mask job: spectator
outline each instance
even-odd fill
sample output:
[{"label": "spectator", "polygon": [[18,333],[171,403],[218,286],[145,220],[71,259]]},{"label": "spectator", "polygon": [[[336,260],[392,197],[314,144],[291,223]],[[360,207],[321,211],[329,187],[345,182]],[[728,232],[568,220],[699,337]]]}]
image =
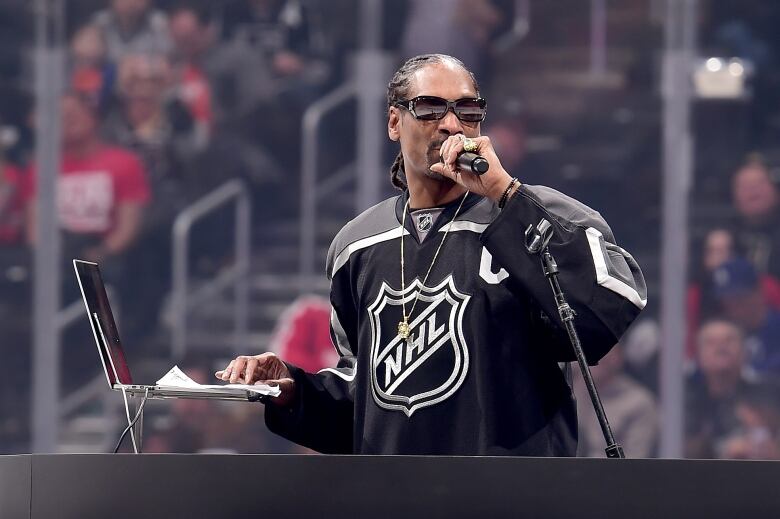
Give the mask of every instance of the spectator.
[{"label": "spectator", "polygon": [[725,315],[743,328],[747,336],[748,358],[749,365],[757,374],[767,377],[780,376],[780,312],[771,306],[762,292],[756,271],[747,260],[738,258],[726,262],[713,272],[713,280],[715,295]]},{"label": "spectator", "polygon": [[94,26],[88,25],[78,30],[73,37],[70,46],[70,59],[71,63],[70,78],[70,85],[73,90],[87,96],[100,107],[104,107],[110,99],[114,86],[116,71],[115,65],[107,60],[105,40],[101,31]]},{"label": "spectator", "polygon": [[[687,356],[692,361],[695,356],[695,336],[700,322],[721,313],[721,306],[714,292],[713,272],[725,263],[738,257],[737,246],[732,232],[724,228],[715,228],[706,233],[701,258],[701,266],[693,270],[697,279],[688,287],[687,296],[688,344]],[[780,309],[780,282],[773,277],[766,274],[759,276],[761,291],[767,301],[773,308]]]},{"label": "spectator", "polygon": [[202,61],[214,38],[214,28],[202,11],[189,7],[178,7],[171,14],[170,33],[173,44],[173,57],[175,84],[178,96],[188,110],[195,124],[196,139],[204,145],[208,140],[213,120],[211,93],[211,88],[202,65]]},{"label": "spectator", "polygon": [[320,74],[322,70],[310,70],[313,60],[317,54],[312,36],[308,11],[300,0],[233,0],[225,4],[222,20],[224,38],[237,42],[242,42],[265,56],[269,63],[272,73],[279,78],[318,79],[312,73]]},{"label": "spectator", "polygon": [[[62,124],[62,153],[57,181],[56,208],[62,239],[62,299],[67,304],[79,297],[77,285],[73,281],[71,258],[81,258],[101,263],[101,270],[106,283],[117,287],[120,294],[128,298],[121,303],[132,301],[136,294],[123,285],[128,279],[126,272],[132,265],[130,254],[139,237],[143,220],[143,211],[150,198],[145,169],[140,159],[128,150],[105,143],[99,136],[96,108],[89,99],[74,93],[67,93],[61,100]],[[63,368],[68,375],[63,381],[68,390],[75,389],[94,373],[85,366],[94,365],[87,361],[94,359],[94,350],[83,347],[74,347],[62,358]],[[28,243],[37,245],[37,170],[33,163],[24,188],[26,204]],[[91,339],[85,327],[75,327],[66,331],[62,343],[83,346]],[[124,326],[132,332],[133,326]]]},{"label": "spectator", "polygon": [[[59,224],[65,235],[65,257],[79,256],[94,261],[120,256],[132,246],[140,231],[143,206],[147,204],[150,197],[145,170],[138,157],[124,149],[105,144],[99,136],[97,128],[98,122],[95,107],[86,99],[72,92],[62,98],[63,153],[58,181],[57,204]],[[25,195],[27,202],[27,236],[31,245],[36,243],[35,179],[37,173],[33,165]]]},{"label": "spectator", "polygon": [[731,459],[780,459],[780,401],[778,397],[778,389],[775,385],[762,384],[744,393],[737,405],[736,412],[740,425],[739,431],[724,442],[723,457]]},{"label": "spectator", "polygon": [[4,246],[20,244],[23,233],[24,204],[21,191],[22,181],[22,172],[12,164],[5,160],[2,149],[0,144],[0,245]]},{"label": "spectator", "polygon": [[134,288],[137,308],[132,309],[131,318],[135,319],[134,330],[148,330],[148,323],[158,321],[161,301],[171,282],[170,251],[171,226],[176,215],[190,201],[199,185],[198,173],[204,170],[197,167],[204,144],[197,136],[194,122],[183,102],[173,95],[170,63],[167,58],[160,56],[129,54],[124,57],[119,66],[117,104],[104,120],[103,131],[106,138],[136,152],[142,159],[149,173],[153,202],[146,211],[141,246],[145,252],[135,257],[131,268],[148,282]]},{"label": "spectator", "polygon": [[289,137],[300,135],[300,121],[304,108],[318,97],[331,72],[327,63],[321,56],[311,35],[308,11],[300,0],[234,0],[224,4],[221,17],[223,40],[207,58],[207,68],[221,117],[229,127],[227,131],[241,139],[247,134],[255,142],[261,142],[286,169],[298,170],[299,139]]},{"label": "spectator", "polygon": [[739,427],[739,420],[736,414],[736,406],[743,393],[750,389],[753,383],[748,380],[744,374],[747,355],[743,333],[736,323],[722,318],[717,318],[704,323],[697,336],[698,369],[688,379],[686,385],[686,423],[685,456],[689,458],[719,458],[723,456],[722,448],[725,439],[735,434]]},{"label": "spectator", "polygon": [[[616,440],[622,445],[627,456],[634,458],[646,458],[652,456],[656,445],[658,434],[658,414],[654,397],[645,387],[635,381],[624,372],[622,345],[617,345],[591,371]],[[602,432],[581,374],[578,370],[574,385],[578,410],[580,437],[577,455],[591,457],[605,457],[606,446]]]},{"label": "spectator", "polygon": [[195,160],[195,154],[202,150],[203,143],[198,141],[191,115],[179,100],[168,96],[172,80],[170,65],[167,59],[161,56],[127,55],[121,62],[119,68],[119,103],[116,109],[110,113],[104,124],[104,131],[109,139],[135,151],[142,157],[149,171],[156,200],[164,200],[165,210],[153,219],[153,224],[170,217],[169,212],[181,205],[183,196],[182,176],[188,160]]},{"label": "spectator", "polygon": [[770,274],[780,280],[780,207],[780,195],[771,175],[769,167],[760,154],[751,154],[734,175],[732,182],[732,192],[734,204],[738,217],[738,227],[737,236],[748,258],[760,272]]},{"label": "spectator", "polygon": [[161,56],[169,54],[171,46],[168,31],[168,21],[165,14],[151,7],[151,0],[111,0],[110,7],[95,14],[92,23],[102,34],[106,44],[108,60],[116,64],[127,54],[144,54]]},{"label": "spectator", "polygon": [[310,295],[302,297],[293,302],[281,315],[271,340],[271,345],[269,349],[290,362],[310,372],[315,372],[326,367],[335,365],[338,359],[338,355],[331,339],[329,327],[331,314],[331,306],[328,300],[322,297]]}]

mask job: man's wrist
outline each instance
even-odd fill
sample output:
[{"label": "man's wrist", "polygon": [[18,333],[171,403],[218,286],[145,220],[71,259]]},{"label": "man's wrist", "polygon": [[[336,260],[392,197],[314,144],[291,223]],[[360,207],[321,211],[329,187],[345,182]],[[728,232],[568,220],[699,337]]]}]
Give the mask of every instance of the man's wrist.
[{"label": "man's wrist", "polygon": [[522,185],[520,181],[518,180],[509,192],[506,199],[504,203],[504,206],[506,206],[506,203],[511,199],[519,192],[521,185]]},{"label": "man's wrist", "polygon": [[502,171],[501,178],[497,180],[493,181],[492,185],[486,193],[485,196],[495,202],[499,202],[509,186],[513,180],[515,184],[512,188],[513,193],[521,184],[518,178],[511,176],[507,171]]},{"label": "man's wrist", "polygon": [[512,177],[504,189],[501,195],[497,201],[498,208],[503,209],[510,198],[513,197],[519,188],[520,182],[516,177]]}]

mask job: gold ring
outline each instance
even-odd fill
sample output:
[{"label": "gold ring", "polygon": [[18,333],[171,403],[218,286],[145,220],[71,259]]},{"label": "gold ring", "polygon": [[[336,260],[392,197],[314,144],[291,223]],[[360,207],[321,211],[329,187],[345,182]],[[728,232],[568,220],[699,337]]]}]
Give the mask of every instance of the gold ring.
[{"label": "gold ring", "polygon": [[478,145],[475,140],[469,138],[465,138],[463,141],[463,147],[464,151],[469,152],[476,152],[478,149]]}]

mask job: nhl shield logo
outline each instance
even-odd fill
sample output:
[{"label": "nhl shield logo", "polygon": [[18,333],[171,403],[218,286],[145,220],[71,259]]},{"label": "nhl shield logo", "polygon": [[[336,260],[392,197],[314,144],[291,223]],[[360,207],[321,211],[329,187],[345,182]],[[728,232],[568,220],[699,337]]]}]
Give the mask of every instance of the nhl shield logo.
[{"label": "nhl shield logo", "polygon": [[433,222],[433,217],[431,213],[425,213],[420,216],[418,220],[418,230],[421,232],[425,232],[431,229]]},{"label": "nhl shield logo", "polygon": [[[394,290],[383,282],[376,300],[367,308],[372,330],[371,369],[372,394],[377,405],[388,410],[401,410],[409,417],[418,409],[444,401],[456,392],[465,379],[469,365],[469,355],[462,328],[463,319],[470,297],[458,291],[451,275],[433,288],[425,287],[417,278],[404,292]],[[397,336],[398,324],[402,317],[402,303],[406,304],[407,312],[414,305],[415,297],[419,297],[414,312],[410,317],[410,336],[406,341]]]}]

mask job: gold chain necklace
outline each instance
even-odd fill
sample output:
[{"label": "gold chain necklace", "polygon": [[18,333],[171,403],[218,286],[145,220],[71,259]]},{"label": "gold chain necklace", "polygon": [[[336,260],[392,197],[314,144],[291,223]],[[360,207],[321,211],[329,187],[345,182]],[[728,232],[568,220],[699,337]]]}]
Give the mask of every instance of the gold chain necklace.
[{"label": "gold chain necklace", "polygon": [[[409,318],[414,311],[420,294],[419,289],[416,295],[410,312],[406,314],[405,297],[404,248],[404,240],[405,220],[409,205],[409,200],[407,200],[402,214],[400,252],[401,275],[402,303],[403,319],[398,324],[398,335],[401,339],[406,340],[410,337],[410,331]],[[429,275],[442,248],[445,240],[465,201],[470,191],[466,191],[452,219],[448,225],[443,237],[436,251],[421,285],[425,286]]]}]

